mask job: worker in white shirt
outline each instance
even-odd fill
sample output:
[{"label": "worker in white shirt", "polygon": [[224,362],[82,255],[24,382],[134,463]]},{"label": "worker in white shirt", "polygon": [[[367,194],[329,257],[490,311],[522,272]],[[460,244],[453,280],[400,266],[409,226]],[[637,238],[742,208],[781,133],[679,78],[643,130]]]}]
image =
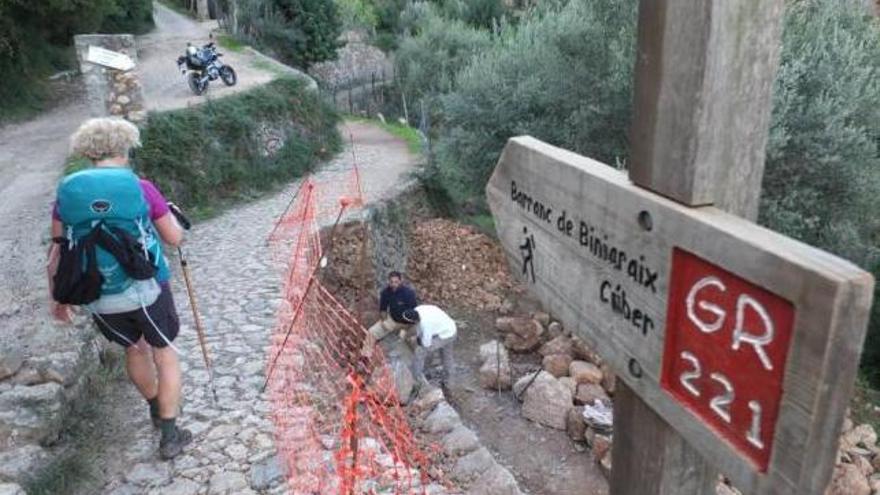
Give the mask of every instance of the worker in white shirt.
[{"label": "worker in white shirt", "polygon": [[416,332],[416,342],[412,370],[417,386],[417,391],[427,381],[424,375],[424,367],[426,360],[436,352],[440,353],[443,366],[443,371],[441,380],[444,386],[452,373],[453,361],[453,344],[456,338],[456,323],[451,317],[438,307],[433,305],[420,305],[411,310],[403,311],[403,319],[413,325]]}]

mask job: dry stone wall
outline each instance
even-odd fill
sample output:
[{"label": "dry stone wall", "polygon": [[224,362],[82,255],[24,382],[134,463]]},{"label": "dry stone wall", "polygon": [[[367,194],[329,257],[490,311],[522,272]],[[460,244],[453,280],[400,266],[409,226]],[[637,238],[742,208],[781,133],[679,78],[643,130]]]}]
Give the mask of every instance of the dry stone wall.
[{"label": "dry stone wall", "polygon": [[90,110],[93,116],[118,116],[135,123],[142,123],[146,118],[146,114],[141,83],[135,69],[124,71],[89,62],[87,58],[90,46],[95,46],[127,55],[137,65],[138,61],[135,37],[128,34],[109,35],[96,34],[74,36],[77,58],[86,88]]}]

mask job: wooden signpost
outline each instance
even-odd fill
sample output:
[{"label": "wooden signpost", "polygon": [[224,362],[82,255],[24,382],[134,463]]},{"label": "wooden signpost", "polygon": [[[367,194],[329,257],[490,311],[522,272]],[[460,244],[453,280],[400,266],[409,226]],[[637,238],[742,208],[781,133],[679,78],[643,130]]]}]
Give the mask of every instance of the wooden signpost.
[{"label": "wooden signpost", "polygon": [[[645,140],[633,144],[633,178],[606,165],[524,136],[509,140],[486,190],[500,239],[513,266],[547,308],[606,359],[624,383],[616,398],[612,494],[711,493],[720,471],[746,494],[823,494],[833,468],[841,424],[851,394],[871,302],[873,278],[849,262],[770,231],[714,206],[694,206],[715,202],[728,211],[755,218],[777,47],[751,47],[750,42],[776,43],[782,2],[663,0],[643,1],[641,6],[633,136]],[[738,98],[751,113],[736,115]]]}]

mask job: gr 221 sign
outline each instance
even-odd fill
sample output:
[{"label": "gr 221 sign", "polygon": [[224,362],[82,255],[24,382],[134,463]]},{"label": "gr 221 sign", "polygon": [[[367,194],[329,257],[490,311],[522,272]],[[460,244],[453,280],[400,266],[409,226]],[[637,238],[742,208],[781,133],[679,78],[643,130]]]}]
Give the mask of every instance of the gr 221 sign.
[{"label": "gr 221 sign", "polygon": [[848,262],[711,207],[689,208],[634,185],[624,172],[525,136],[509,140],[486,189],[498,236],[512,267],[543,305],[604,358],[619,378],[743,493],[766,495],[821,494],[827,486],[836,457],[836,444],[855,378],[873,291],[873,277]]},{"label": "gr 221 sign", "polygon": [[786,359],[791,339],[794,311],[792,304],[784,299],[696,256],[681,249],[675,249],[673,254],[661,385],[677,400],[714,429],[744,455],[754,462],[761,472],[766,471],[771,453],[776,422],[779,410]]}]

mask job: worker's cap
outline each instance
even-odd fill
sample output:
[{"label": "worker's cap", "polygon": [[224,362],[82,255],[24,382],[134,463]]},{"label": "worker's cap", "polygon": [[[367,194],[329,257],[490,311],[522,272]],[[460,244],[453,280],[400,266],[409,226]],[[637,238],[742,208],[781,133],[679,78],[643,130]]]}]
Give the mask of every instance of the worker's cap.
[{"label": "worker's cap", "polygon": [[402,316],[403,320],[407,323],[412,324],[419,323],[420,319],[419,313],[413,309],[403,311]]}]

